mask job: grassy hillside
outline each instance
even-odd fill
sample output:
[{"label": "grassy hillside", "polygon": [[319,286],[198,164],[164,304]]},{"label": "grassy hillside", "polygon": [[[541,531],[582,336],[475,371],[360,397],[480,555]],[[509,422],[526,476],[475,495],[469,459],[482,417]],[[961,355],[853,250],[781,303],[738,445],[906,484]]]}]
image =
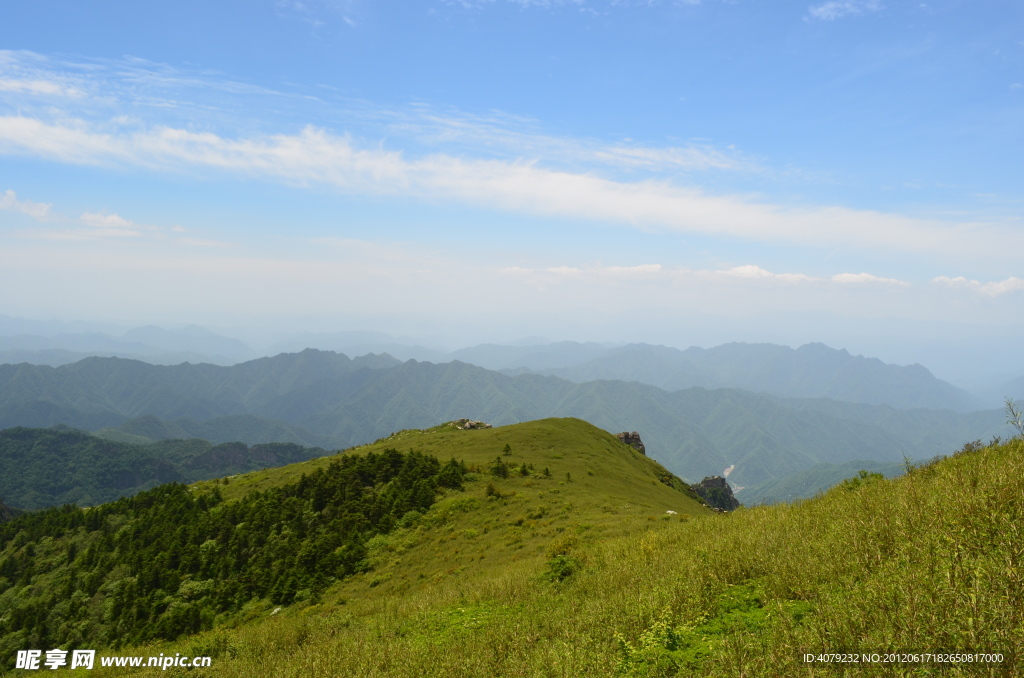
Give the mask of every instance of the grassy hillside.
[{"label": "grassy hillside", "polygon": [[[513,488],[526,497],[561,487],[557,492],[572,501],[591,503],[602,497],[635,503],[641,497],[648,508],[659,509],[664,501],[677,502],[680,492],[688,494],[686,487],[655,461],[623,444],[611,434],[579,419],[547,419],[500,427],[462,430],[449,423],[422,430],[413,429],[396,432],[373,443],[352,449],[348,453],[378,452],[384,449],[413,450],[443,459],[454,457],[474,468],[498,489]],[[332,457],[324,457],[277,468],[268,468],[231,479],[227,487],[221,486],[220,491],[228,501],[254,490],[264,490],[296,479],[330,463]],[[509,478],[494,477],[488,469],[497,458],[510,467]],[[542,487],[536,485],[544,468],[550,472],[549,485]],[[522,463],[532,464],[534,469],[526,478],[519,474]],[[195,484],[198,489],[211,489],[218,481]]]},{"label": "grassy hillside", "polygon": [[[320,602],[258,610],[236,627],[122,653],[214,655],[213,667],[190,676],[441,676],[821,676],[1016,675],[1024,656],[1024,540],[1020,531],[1024,520],[1024,440],[991,447],[967,446],[960,453],[892,480],[871,476],[848,482],[813,500],[687,520],[657,518],[660,500],[651,502],[647,521],[636,503],[625,521],[599,506],[531,518],[523,513],[540,502],[554,510],[569,491],[582,502],[575,483],[501,482],[501,491],[518,493],[509,499],[486,499],[478,484],[437,504],[417,525],[378,541],[371,548],[377,569],[351,579],[326,594]],[[810,669],[798,659],[806,653],[930,651],[1001,653],[1003,661],[994,667],[907,664],[859,667],[820,665]],[[483,459],[516,427],[458,434],[479,442]],[[530,452],[549,454],[539,463],[569,463],[573,456],[556,457],[558,446],[539,442]],[[414,435],[420,440],[447,435],[438,430]],[[275,482],[268,473],[245,482]],[[603,460],[595,451],[583,468]],[[634,458],[615,468],[634,467]],[[132,675],[159,675],[153,669]],[[111,669],[97,675],[122,675]]]},{"label": "grassy hillside", "polygon": [[[547,420],[497,429],[460,430],[448,424],[424,431],[404,431],[349,453],[192,486],[171,485],[86,511],[69,507],[28,515],[0,530],[0,647],[4,657],[28,643],[100,647],[159,638],[263,617],[274,606],[337,605],[369,591],[376,595],[430,588],[437,583],[519,563],[530,569],[555,559],[554,580],[569,577],[584,564],[576,554],[580,545],[667,524],[670,509],[685,517],[709,514],[678,479],[608,433],[579,420]],[[446,472],[430,455],[458,455],[457,477],[423,486],[406,472],[399,450],[408,450],[416,468]],[[358,479],[337,467],[374,459]],[[452,488],[431,508],[435,489]],[[325,594],[324,588],[336,577],[349,577]]]}]

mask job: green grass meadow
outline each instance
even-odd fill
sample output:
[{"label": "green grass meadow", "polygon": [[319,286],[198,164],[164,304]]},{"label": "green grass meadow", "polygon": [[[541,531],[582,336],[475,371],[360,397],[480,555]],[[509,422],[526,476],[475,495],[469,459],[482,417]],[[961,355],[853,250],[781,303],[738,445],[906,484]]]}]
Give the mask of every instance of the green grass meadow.
[{"label": "green grass meadow", "polygon": [[[461,431],[448,427],[402,432],[347,454],[388,447],[463,459],[475,472],[463,491],[450,491],[425,514],[370,542],[371,570],[340,582],[319,598],[280,608],[257,600],[210,631],[169,643],[117,650],[120,655],[213,655],[210,669],[94,669],[94,675],[136,675],[348,677],[581,676],[1014,676],[1024,656],[1024,587],[1023,582],[1024,440],[973,446],[893,480],[866,473],[808,501],[715,514],[697,504],[660,466],[580,420],[546,420],[501,428]],[[800,657],[809,654],[898,652],[1001,653],[1002,664],[805,664]],[[297,479],[326,460],[314,461],[196,485],[197,493],[216,482],[227,499]],[[508,478],[495,478],[489,469],[498,458],[510,469]]]}]

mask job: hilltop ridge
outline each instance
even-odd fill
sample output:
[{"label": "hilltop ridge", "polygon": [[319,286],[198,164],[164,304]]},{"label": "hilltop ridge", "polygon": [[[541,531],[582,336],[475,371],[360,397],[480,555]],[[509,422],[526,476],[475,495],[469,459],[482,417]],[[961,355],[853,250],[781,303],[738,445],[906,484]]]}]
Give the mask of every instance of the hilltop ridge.
[{"label": "hilltop ridge", "polygon": [[[577,419],[550,419],[495,428],[452,422],[427,429],[401,431],[359,448],[286,466],[196,483],[189,487],[172,483],[87,510],[66,506],[28,514],[0,527],[0,651],[31,642],[40,645],[87,643],[103,648],[143,642],[169,641],[191,633],[241,624],[289,605],[296,610],[345,604],[350,596],[381,596],[434,589],[440,582],[476,579],[496,567],[538,571],[547,566],[560,581],[582,568],[584,546],[640,530],[663,529],[670,521],[710,515],[689,487],[658,464],[609,433]],[[1,667],[11,652],[0,653]]]}]

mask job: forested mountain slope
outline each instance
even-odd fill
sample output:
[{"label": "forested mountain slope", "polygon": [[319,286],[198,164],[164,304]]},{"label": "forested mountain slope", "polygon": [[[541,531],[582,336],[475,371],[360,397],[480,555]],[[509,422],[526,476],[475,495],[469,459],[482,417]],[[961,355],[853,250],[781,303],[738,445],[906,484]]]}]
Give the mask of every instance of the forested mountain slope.
[{"label": "forested mountain slope", "polygon": [[[271,358],[263,358],[227,367],[208,364],[162,366],[115,358],[92,358],[55,368],[25,364],[0,365],[0,425],[48,425],[62,423],[93,429],[119,424],[128,419],[148,414],[169,418],[187,417],[201,421],[220,416],[258,413],[274,400],[313,383],[363,369],[390,367],[400,363],[389,356],[368,355],[352,360],[343,355],[309,350],[298,354],[284,354]],[[24,422],[27,416],[50,417],[46,422]],[[72,416],[80,421],[51,421]]]},{"label": "forested mountain slope", "polygon": [[12,428],[0,431],[0,496],[10,505],[27,511],[65,504],[91,506],[115,500],[168,482],[189,482],[302,461],[327,454],[323,449],[304,447],[289,443],[270,443],[248,446],[243,443],[227,443],[216,445],[200,439],[162,441],[144,445],[105,440],[77,430]]}]

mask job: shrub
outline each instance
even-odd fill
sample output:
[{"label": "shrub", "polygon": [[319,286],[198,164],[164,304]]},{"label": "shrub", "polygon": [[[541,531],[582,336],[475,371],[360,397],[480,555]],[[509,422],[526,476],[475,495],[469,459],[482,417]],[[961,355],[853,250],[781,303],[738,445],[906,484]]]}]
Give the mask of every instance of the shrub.
[{"label": "shrub", "polygon": [[509,467],[499,458],[497,458],[492,464],[489,470],[492,475],[497,478],[508,478],[509,474]]},{"label": "shrub", "polygon": [[568,578],[582,569],[582,561],[571,556],[565,555],[556,555],[548,561],[544,577],[551,582],[561,582]]}]

